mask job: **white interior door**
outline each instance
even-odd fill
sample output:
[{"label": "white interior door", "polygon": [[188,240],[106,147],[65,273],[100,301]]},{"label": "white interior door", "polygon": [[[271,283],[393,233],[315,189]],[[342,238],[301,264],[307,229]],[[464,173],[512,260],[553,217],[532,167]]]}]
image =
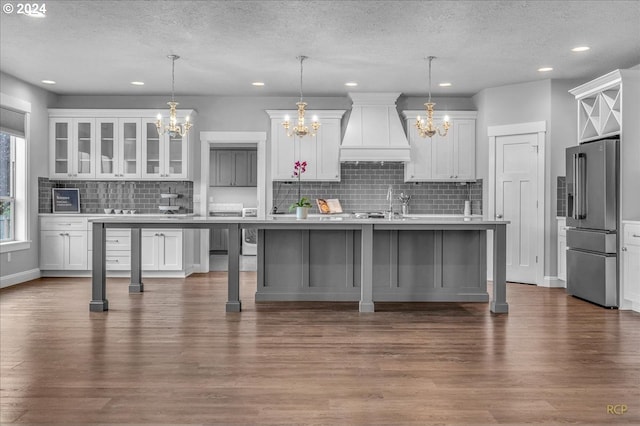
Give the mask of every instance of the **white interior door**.
[{"label": "white interior door", "polygon": [[496,137],[495,213],[498,219],[503,218],[511,223],[507,225],[507,281],[536,284],[537,267],[537,238],[535,233],[538,228],[537,224],[538,192],[538,178],[537,174],[538,166],[538,134],[528,134],[506,135]]}]

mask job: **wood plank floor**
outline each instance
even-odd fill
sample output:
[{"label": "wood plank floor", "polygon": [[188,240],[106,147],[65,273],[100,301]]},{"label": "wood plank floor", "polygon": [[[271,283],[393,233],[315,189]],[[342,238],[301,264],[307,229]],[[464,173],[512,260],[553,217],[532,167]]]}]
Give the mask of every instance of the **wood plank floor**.
[{"label": "wood plank floor", "polygon": [[[90,279],[42,279],[0,290],[1,360],[0,424],[168,424],[275,424],[380,425],[572,423],[579,424],[640,424],[640,313],[604,309],[566,295],[564,289],[548,289],[509,283],[507,289],[511,312],[507,315],[491,315],[486,303],[378,304],[376,314],[358,314],[357,304],[253,303],[256,273],[241,273],[243,313],[225,314],[226,273],[214,272],[183,279],[145,279],[145,293],[129,295],[125,279],[110,279],[107,287],[111,310],[104,313],[89,313]],[[607,405],[625,404],[629,410],[621,415],[607,413]]]}]

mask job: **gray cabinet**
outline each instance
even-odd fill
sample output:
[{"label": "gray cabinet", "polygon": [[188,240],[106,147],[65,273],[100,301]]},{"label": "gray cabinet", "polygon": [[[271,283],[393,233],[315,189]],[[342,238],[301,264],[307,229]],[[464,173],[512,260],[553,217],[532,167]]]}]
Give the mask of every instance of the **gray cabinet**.
[{"label": "gray cabinet", "polygon": [[228,229],[211,229],[210,246],[210,252],[228,252]]},{"label": "gray cabinet", "polygon": [[211,174],[211,186],[221,186],[225,187],[232,186],[257,186],[257,152],[254,150],[228,150],[212,150],[210,163],[212,167]]}]

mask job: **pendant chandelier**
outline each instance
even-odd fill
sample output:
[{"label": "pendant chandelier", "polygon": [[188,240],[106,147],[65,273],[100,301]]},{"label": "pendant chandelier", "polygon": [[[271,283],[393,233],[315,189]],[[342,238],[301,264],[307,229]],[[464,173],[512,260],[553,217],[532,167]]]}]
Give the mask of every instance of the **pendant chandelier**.
[{"label": "pendant chandelier", "polygon": [[156,124],[157,129],[159,136],[168,133],[172,138],[183,137],[193,125],[189,122],[189,116],[187,116],[184,123],[178,123],[177,117],[176,106],[179,105],[174,99],[175,73],[175,61],[181,57],[173,54],[166,56],[172,60],[172,94],[171,101],[166,104],[169,105],[169,125],[163,126],[161,114],[158,114]]},{"label": "pendant chandelier", "polygon": [[311,131],[305,124],[305,108],[308,104],[303,101],[303,94],[302,90],[303,82],[303,62],[308,56],[299,56],[295,59],[299,59],[300,63],[300,101],[296,104],[298,108],[297,115],[298,113],[297,124],[290,130],[291,125],[289,116],[285,115],[285,120],[282,124],[286,131],[288,137],[298,136],[299,137],[303,137],[308,135],[315,136],[320,126],[317,116],[312,116]]},{"label": "pendant chandelier", "polygon": [[432,60],[436,58],[433,56],[428,56],[429,66],[429,93],[428,102],[424,104],[426,108],[426,122],[419,116],[417,116],[416,126],[421,137],[433,137],[437,132],[441,137],[446,136],[450,125],[448,116],[444,116],[444,121],[442,125],[442,131],[438,126],[434,126],[433,121],[433,115],[435,103],[431,102],[431,66]]}]

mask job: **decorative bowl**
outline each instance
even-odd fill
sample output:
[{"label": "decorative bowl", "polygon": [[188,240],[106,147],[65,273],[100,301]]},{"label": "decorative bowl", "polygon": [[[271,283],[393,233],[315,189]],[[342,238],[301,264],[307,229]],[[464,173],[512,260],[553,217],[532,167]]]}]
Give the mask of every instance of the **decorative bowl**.
[{"label": "decorative bowl", "polygon": [[105,208],[104,211],[105,214],[109,214],[113,213],[113,209],[109,208]]}]

